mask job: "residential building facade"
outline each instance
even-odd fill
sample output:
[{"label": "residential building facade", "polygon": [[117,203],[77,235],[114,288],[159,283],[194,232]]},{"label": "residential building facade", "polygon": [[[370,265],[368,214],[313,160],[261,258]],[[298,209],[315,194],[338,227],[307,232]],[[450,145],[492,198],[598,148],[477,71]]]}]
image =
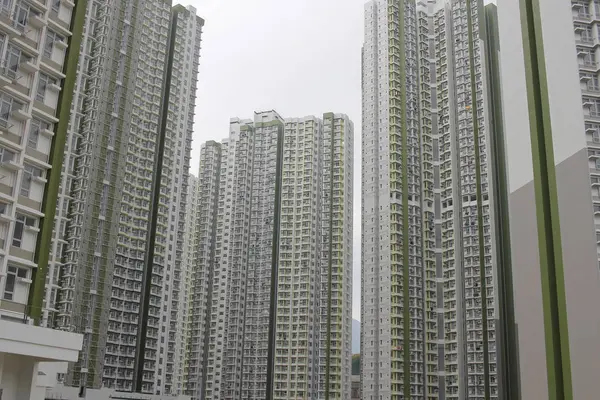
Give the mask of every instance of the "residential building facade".
[{"label": "residential building facade", "polygon": [[483,1],[413,1],[375,0],[365,5],[365,42],[363,48],[362,301],[361,334],[362,394],[364,400],[402,398],[427,399],[498,398],[496,351],[495,238],[495,214],[492,201],[493,177],[491,138],[496,134],[490,118],[485,61],[488,38]]},{"label": "residential building facade", "polygon": [[498,20],[501,55],[499,59],[505,129],[507,189],[506,207],[509,211],[510,253],[512,267],[516,330],[511,345],[517,348],[520,367],[516,378],[520,385],[520,398],[587,398],[595,396],[597,376],[590,369],[600,354],[600,347],[590,332],[600,331],[600,316],[596,304],[600,301],[599,246],[599,195],[600,169],[597,160],[600,153],[598,107],[598,24],[600,20],[600,4],[596,1],[534,1],[526,8],[522,1],[509,0],[498,3]]},{"label": "residential building facade", "polygon": [[221,143],[209,142],[202,147],[199,177],[202,189],[198,204],[197,255],[193,273],[189,357],[188,394],[200,399],[229,399],[350,398],[352,247],[352,185],[353,125],[346,115],[329,113],[320,118],[312,117],[285,119],[274,111],[256,113],[253,120],[231,119],[228,138]]},{"label": "residential building facade", "polygon": [[59,294],[54,304],[54,296],[46,296],[46,323],[58,328],[84,334],[83,348],[79,361],[70,368],[65,381],[66,385],[90,388],[107,388],[156,394],[177,394],[183,390],[176,378],[183,365],[183,338],[177,334],[186,321],[178,308],[184,300],[181,288],[185,205],[187,198],[187,184],[202,22],[193,8],[171,7],[171,2],[157,1],[87,2],[77,85],[70,124],[65,169],[62,182],[51,260],[55,275],[60,267]]},{"label": "residential building facade", "polygon": [[80,45],[83,26],[85,6],[76,5],[70,2],[4,1],[0,7],[0,99],[1,103],[0,128],[0,211],[0,318],[21,321],[28,318],[39,324],[43,318],[43,300],[46,292],[52,296],[56,296],[56,286],[46,286],[46,282],[57,283],[54,274],[48,272],[48,259],[57,195],[71,101],[76,78],[77,52],[68,51],[69,46],[76,48]]},{"label": "residential building facade", "polygon": [[84,23],[85,2],[55,1],[8,1],[0,4],[0,353],[0,396],[7,398],[42,399],[48,383],[44,371],[61,369],[66,363],[76,361],[82,345],[82,335],[42,328],[44,316],[44,298],[46,293],[56,295],[56,288],[46,285],[54,279],[48,269],[48,259],[65,146],[71,101],[76,79],[76,69],[79,53],[70,49],[79,49]]},{"label": "residential building facade", "polygon": [[187,265],[187,278],[189,285],[187,318],[188,322],[186,339],[187,343],[185,355],[184,388],[184,393],[200,400],[206,381],[206,358],[208,350],[208,328],[209,322],[214,265],[215,261],[216,223],[219,192],[221,157],[221,144],[212,141],[204,143],[201,149],[199,170],[197,178],[193,177],[196,187],[188,205],[189,211],[186,215],[186,226],[187,234],[185,243],[187,248],[184,254],[189,261]]}]

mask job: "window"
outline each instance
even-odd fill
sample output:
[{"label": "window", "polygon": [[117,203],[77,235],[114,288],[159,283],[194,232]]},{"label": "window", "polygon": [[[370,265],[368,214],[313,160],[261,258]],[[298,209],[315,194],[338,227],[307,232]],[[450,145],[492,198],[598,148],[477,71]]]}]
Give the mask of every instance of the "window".
[{"label": "window", "polygon": [[5,284],[4,297],[4,299],[8,300],[12,300],[14,296],[14,292],[16,277],[16,272],[14,267],[8,267],[8,272]]},{"label": "window", "polygon": [[46,93],[46,87],[54,82],[52,80],[48,75],[41,73],[39,75],[36,96],[36,100],[42,102],[44,101]]},{"label": "window", "polygon": [[21,214],[16,215],[15,227],[13,237],[12,245],[16,247],[21,247],[23,238],[24,227],[27,226],[34,227],[36,222],[34,218],[26,216]]},{"label": "window", "polygon": [[51,58],[54,45],[55,42],[61,42],[64,40],[63,37],[48,29],[47,32],[46,36],[46,40],[44,48],[44,56],[48,58]]},{"label": "window", "polygon": [[15,155],[15,153],[5,148],[0,147],[0,162],[4,163],[12,161]]},{"label": "window", "polygon": [[60,9],[60,0],[53,0],[52,2],[52,6],[51,8],[54,12],[58,13]]},{"label": "window", "polygon": [[10,11],[12,6],[12,0],[0,0],[0,13],[2,13],[10,15]]},{"label": "window", "polygon": [[27,146],[33,149],[37,149],[39,138],[40,131],[48,128],[49,124],[48,124],[37,119],[33,118],[31,122],[30,127]]},{"label": "window", "polygon": [[4,94],[0,94],[0,126],[7,126],[10,115],[12,110],[13,100],[11,97]]},{"label": "window", "polygon": [[31,185],[32,178],[41,176],[42,172],[39,168],[26,164],[25,163],[24,168],[23,177],[20,190],[20,195],[27,197],[29,197],[30,193]]},{"label": "window", "polygon": [[12,79],[16,78],[16,74],[20,63],[21,57],[21,50],[14,46],[10,45],[7,50],[6,61],[6,72],[8,76]]},{"label": "window", "polygon": [[7,214],[8,210],[8,204],[3,202],[0,202],[0,215],[4,215]]},{"label": "window", "polygon": [[14,292],[16,280],[17,277],[22,278],[27,278],[28,274],[28,270],[24,268],[20,268],[8,265],[8,272],[5,285],[4,298],[6,300],[13,300],[14,296]]},{"label": "window", "polygon": [[19,2],[16,6],[14,16],[15,28],[21,31],[24,31],[27,25],[30,10],[29,6],[23,3],[24,2]]},{"label": "window", "polygon": [[54,45],[54,40],[55,42],[56,37],[55,33],[49,30],[47,32],[45,45],[44,46],[44,56],[48,58],[51,58]]}]

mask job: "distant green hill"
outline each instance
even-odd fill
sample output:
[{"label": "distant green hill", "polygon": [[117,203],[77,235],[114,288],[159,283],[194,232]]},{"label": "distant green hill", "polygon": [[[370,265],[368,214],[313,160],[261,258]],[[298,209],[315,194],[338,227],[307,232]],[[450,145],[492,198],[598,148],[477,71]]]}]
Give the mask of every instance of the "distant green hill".
[{"label": "distant green hill", "polygon": [[352,357],[352,375],[360,375],[360,354],[354,354]]}]

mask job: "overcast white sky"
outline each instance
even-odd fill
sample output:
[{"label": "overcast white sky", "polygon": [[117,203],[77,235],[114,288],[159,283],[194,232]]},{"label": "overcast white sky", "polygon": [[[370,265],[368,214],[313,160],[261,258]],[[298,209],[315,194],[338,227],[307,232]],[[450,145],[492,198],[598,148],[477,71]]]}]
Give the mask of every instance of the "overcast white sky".
[{"label": "overcast white sky", "polygon": [[361,48],[363,36],[363,0],[181,0],[184,5],[194,5],[205,22],[201,55],[192,160],[192,173],[197,174],[200,145],[207,140],[220,140],[228,136],[229,117],[252,118],[254,111],[276,109],[283,117],[319,116],[326,111],[345,113],[353,120],[355,129],[354,272],[353,299],[353,317],[360,319],[360,151],[361,119]]}]

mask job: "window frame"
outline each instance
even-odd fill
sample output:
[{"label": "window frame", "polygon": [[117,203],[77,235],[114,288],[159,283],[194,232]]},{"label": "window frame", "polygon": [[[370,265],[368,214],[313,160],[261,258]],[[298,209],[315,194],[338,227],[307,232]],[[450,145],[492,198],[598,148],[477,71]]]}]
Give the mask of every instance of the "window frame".
[{"label": "window frame", "polygon": [[[20,190],[20,195],[24,196],[29,198],[31,191],[31,185],[33,178],[37,177],[41,177],[43,173],[41,169],[30,164],[24,163],[23,168],[23,175]],[[27,187],[25,188],[24,182],[27,182]],[[25,189],[27,194],[25,194],[24,189]]]},{"label": "window frame", "polygon": [[[10,118],[15,101],[12,97],[5,94],[0,94],[0,125],[4,126],[8,126],[8,122]],[[8,107],[6,111],[2,111],[4,107]]]},{"label": "window frame", "polygon": [[[30,127],[27,142],[27,147],[34,149],[38,149],[40,130],[45,129],[44,126],[45,123],[39,119],[33,117],[30,123]],[[38,128],[35,131],[34,128]],[[33,141],[32,138],[36,138]]]},{"label": "window frame", "polygon": [[[15,217],[15,227],[13,233],[12,246],[16,247],[21,248],[23,242],[25,227],[27,226],[32,227],[36,227],[36,219],[25,214],[17,213]],[[18,239],[16,236],[17,231],[17,227],[19,227],[19,233],[20,237]],[[15,245],[15,239],[18,242]]]},{"label": "window frame", "polygon": [[[29,15],[31,11],[31,7],[21,1],[16,4],[14,13],[13,15],[14,27],[22,32],[24,32],[27,26],[29,19]],[[20,21],[19,14],[22,13],[24,21]]]},{"label": "window frame", "polygon": [[[4,163],[12,161],[16,155],[16,153],[15,152],[4,147],[0,147],[0,163]],[[6,156],[7,158],[10,153],[10,157],[7,159],[5,159]]]},{"label": "window frame", "polygon": [[36,100],[43,103],[45,100],[47,92],[48,86],[53,83],[54,83],[52,78],[48,75],[40,72],[38,75],[38,79],[36,91]]},{"label": "window frame", "polygon": [[[12,265],[8,265],[3,297],[3,300],[14,301],[15,290],[17,283],[17,278],[25,279],[29,279],[29,269]],[[12,286],[9,291],[9,285]]]}]

